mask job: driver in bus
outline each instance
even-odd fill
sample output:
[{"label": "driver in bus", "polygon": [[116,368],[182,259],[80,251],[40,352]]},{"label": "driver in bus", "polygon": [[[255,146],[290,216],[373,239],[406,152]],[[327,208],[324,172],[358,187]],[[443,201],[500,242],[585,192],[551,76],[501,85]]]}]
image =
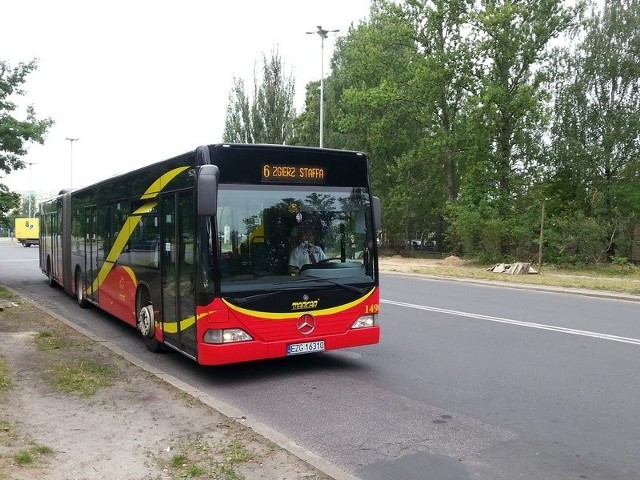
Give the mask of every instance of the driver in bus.
[{"label": "driver in bus", "polygon": [[300,232],[300,243],[292,249],[289,260],[289,265],[288,269],[289,273],[293,275],[297,274],[300,269],[303,265],[317,263],[327,258],[322,249],[314,244],[314,236],[311,228],[304,226]]}]

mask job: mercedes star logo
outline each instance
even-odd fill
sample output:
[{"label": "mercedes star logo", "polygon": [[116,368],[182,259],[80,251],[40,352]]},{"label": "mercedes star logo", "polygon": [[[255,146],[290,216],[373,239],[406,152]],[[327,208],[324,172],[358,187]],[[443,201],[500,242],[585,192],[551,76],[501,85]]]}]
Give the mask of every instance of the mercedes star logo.
[{"label": "mercedes star logo", "polygon": [[297,327],[300,333],[304,335],[308,335],[314,331],[316,324],[316,319],[312,315],[308,314],[304,314],[298,318]]}]

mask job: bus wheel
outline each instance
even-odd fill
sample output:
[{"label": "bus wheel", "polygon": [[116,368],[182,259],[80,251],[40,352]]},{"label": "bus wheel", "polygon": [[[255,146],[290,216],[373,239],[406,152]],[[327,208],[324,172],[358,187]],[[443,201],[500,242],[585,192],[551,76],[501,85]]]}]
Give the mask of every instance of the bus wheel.
[{"label": "bus wheel", "polygon": [[82,272],[79,268],[76,271],[75,286],[76,284],[76,297],[78,305],[82,308],[89,308],[89,303],[85,297],[85,291],[84,278]]},{"label": "bus wheel", "polygon": [[142,336],[147,349],[154,353],[160,352],[162,349],[162,345],[155,337],[155,324],[153,306],[146,293],[143,293],[138,304],[138,311],[137,326]]},{"label": "bus wheel", "polygon": [[53,277],[53,276],[50,259],[48,257],[47,262],[47,268],[46,266],[48,280],[49,286],[53,288],[56,286],[56,283]]}]

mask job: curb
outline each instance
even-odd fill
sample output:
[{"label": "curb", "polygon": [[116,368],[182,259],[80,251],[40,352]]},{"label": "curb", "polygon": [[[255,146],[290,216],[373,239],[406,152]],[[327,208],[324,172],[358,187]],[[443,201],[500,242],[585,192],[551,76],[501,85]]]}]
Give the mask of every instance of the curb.
[{"label": "curb", "polygon": [[248,414],[225,402],[217,399],[211,395],[190,385],[167,373],[154,367],[130,354],[114,344],[75,324],[64,317],[38,304],[11,288],[4,286],[2,287],[23,299],[31,306],[44,312],[77,332],[109,349],[109,350],[152,375],[197,399],[204,404],[225,416],[247,427],[308,464],[314,467],[322,473],[336,480],[359,480],[358,478],[346,472],[338,467],[299,445],[283,434],[263,423],[252,419]]}]

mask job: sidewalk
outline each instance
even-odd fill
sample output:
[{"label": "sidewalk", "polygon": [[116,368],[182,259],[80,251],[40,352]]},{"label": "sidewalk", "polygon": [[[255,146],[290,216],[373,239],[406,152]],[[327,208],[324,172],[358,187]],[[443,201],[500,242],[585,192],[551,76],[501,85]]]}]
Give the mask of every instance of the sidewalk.
[{"label": "sidewalk", "polygon": [[[355,480],[351,476],[242,412],[121,351],[118,347],[74,326],[53,312],[42,310],[13,291],[13,296],[0,302],[0,374],[5,365],[13,386],[0,394],[0,478],[22,479],[89,480],[119,479],[134,480],[163,480],[189,478],[315,480]],[[64,392],[53,382],[61,371],[67,373],[92,364],[99,372],[105,372],[107,382],[90,395],[81,395],[75,390]],[[77,381],[82,383],[100,376],[91,370],[83,373]],[[43,342],[56,347],[42,347]]]}]

